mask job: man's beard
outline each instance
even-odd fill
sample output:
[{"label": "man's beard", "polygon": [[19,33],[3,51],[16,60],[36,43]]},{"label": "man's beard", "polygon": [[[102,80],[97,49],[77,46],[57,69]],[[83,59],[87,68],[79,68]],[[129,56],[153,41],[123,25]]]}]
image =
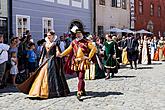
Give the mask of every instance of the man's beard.
[{"label": "man's beard", "polygon": [[81,37],[77,37],[76,40],[79,41],[83,39],[83,36],[79,36]]}]

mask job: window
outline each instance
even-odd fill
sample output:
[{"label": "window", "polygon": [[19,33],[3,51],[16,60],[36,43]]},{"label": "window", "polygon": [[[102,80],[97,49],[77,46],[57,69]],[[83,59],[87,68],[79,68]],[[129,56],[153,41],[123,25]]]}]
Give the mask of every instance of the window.
[{"label": "window", "polygon": [[57,1],[59,4],[68,5],[70,4],[70,1],[68,0],[57,0]]},{"label": "window", "polygon": [[154,5],[152,3],[150,6],[150,15],[153,16],[154,14]]},{"label": "window", "polygon": [[53,30],[53,18],[42,17],[44,18],[42,18],[43,32],[43,37],[46,33],[47,35],[47,31],[48,32],[52,30]]},{"label": "window", "polygon": [[112,7],[116,7],[120,8],[121,6],[121,0],[112,0],[112,4],[111,2]]},{"label": "window", "polygon": [[54,0],[43,0],[49,2],[54,2]]},{"label": "window", "polygon": [[72,6],[80,8],[82,8],[82,0],[72,0]]},{"label": "window", "polygon": [[153,22],[150,20],[147,25],[147,30],[150,30],[148,31],[153,32],[154,26]]},{"label": "window", "polygon": [[98,36],[100,37],[104,37],[104,27],[102,26],[98,26]]},{"label": "window", "polygon": [[99,0],[99,4],[101,5],[105,5],[105,0]]},{"label": "window", "polygon": [[128,8],[126,6],[126,0],[122,0],[122,8],[124,9]]},{"label": "window", "polygon": [[121,6],[121,0],[117,0],[117,7],[120,8]]},{"label": "window", "polygon": [[143,2],[141,1],[139,1],[139,14],[142,14],[143,12]]},{"label": "window", "polygon": [[158,17],[162,16],[161,15],[161,8],[162,7],[158,6]]},{"label": "window", "polygon": [[22,15],[16,15],[16,35],[19,37],[23,37],[26,31],[26,30],[30,30],[30,16]]},{"label": "window", "polygon": [[117,5],[117,0],[112,0],[112,7],[116,7]]}]

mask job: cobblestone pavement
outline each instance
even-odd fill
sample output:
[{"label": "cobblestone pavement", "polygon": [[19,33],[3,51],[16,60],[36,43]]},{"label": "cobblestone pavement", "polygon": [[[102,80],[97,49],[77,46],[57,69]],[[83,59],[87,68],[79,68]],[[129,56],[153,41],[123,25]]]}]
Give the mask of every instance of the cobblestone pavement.
[{"label": "cobblestone pavement", "polygon": [[103,79],[86,81],[86,88],[88,96],[84,97],[83,103],[78,101],[75,96],[77,88],[77,78],[71,78],[67,80],[70,88],[71,92],[70,96],[61,98],[56,98],[44,100],[32,100],[28,99],[26,95],[18,92],[14,87],[9,87],[0,91],[0,110],[165,110],[165,62],[154,62],[150,65],[139,65],[138,70],[132,70],[127,67],[125,68],[121,68],[115,78],[108,80]]}]

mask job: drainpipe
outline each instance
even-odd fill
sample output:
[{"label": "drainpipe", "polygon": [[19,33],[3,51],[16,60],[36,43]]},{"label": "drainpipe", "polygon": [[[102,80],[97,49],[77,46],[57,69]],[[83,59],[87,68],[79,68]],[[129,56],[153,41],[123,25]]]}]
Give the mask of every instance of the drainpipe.
[{"label": "drainpipe", "polygon": [[93,22],[93,33],[96,34],[96,0],[92,0],[94,1],[93,4],[93,17],[94,15]]},{"label": "drainpipe", "polygon": [[[8,37],[10,40],[13,36],[13,31],[12,18],[12,0],[8,0],[8,30],[9,34]],[[9,41],[8,40],[8,42],[9,42]]]}]

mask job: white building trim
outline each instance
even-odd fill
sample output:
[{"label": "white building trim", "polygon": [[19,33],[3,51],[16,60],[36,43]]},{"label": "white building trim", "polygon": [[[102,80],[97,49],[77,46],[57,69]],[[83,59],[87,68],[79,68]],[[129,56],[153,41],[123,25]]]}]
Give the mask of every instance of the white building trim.
[{"label": "white building trim", "polygon": [[[47,17],[42,17],[42,35],[44,39],[45,30],[47,32],[51,30],[54,30],[54,23],[53,18]],[[51,21],[51,26],[48,26],[48,21]],[[43,29],[47,28],[46,29],[46,30]]]},{"label": "white building trim", "polygon": [[[30,16],[26,15],[16,15],[16,36],[20,37],[23,37],[24,31],[25,33],[24,29],[29,30],[30,30]],[[22,33],[21,36],[19,36],[19,32],[18,31],[20,28]],[[27,19],[27,23],[25,24],[24,25],[23,19]],[[17,24],[19,23],[18,19],[21,19],[22,24]]]},{"label": "white building trim", "polygon": [[70,4],[70,0],[57,0],[58,5],[59,4],[68,5],[69,7]]},{"label": "white building trim", "polygon": [[79,1],[81,2],[72,0],[72,6],[75,7],[82,8],[82,0]]},{"label": "white building trim", "polygon": [[89,0],[83,0],[83,5],[84,3],[83,7],[84,5],[84,9],[89,9]]}]

